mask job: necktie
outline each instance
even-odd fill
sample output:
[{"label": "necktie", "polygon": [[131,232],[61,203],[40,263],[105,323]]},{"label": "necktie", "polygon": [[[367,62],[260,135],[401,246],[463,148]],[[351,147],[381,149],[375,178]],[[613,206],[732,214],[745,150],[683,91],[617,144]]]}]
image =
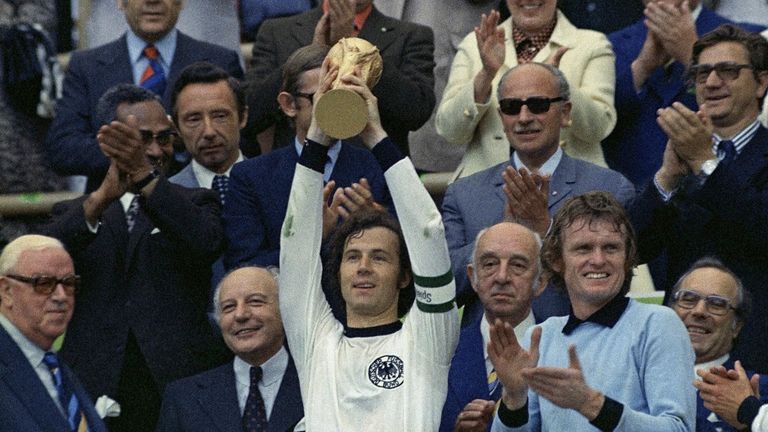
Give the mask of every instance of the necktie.
[{"label": "necktie", "polygon": [[166,79],[165,74],[159,60],[159,53],[157,49],[154,45],[150,44],[144,48],[143,53],[149,62],[140,79],[140,86],[162,96],[166,87]]},{"label": "necktie", "polygon": [[735,146],[733,142],[729,140],[722,140],[718,145],[718,153],[723,155],[722,161],[726,163],[730,162],[734,159],[736,155],[736,151]]},{"label": "necktie", "polygon": [[242,421],[244,432],[257,432],[266,431],[268,424],[264,402],[259,390],[258,384],[262,376],[262,371],[260,367],[250,367],[250,376],[251,380],[249,394],[244,409]]},{"label": "necktie", "polygon": [[228,190],[228,184],[229,180],[226,175],[215,175],[212,184],[212,189],[218,192],[219,194],[222,206],[225,204],[225,197]]},{"label": "necktie", "polygon": [[490,400],[496,401],[500,399],[501,394],[502,390],[502,387],[499,382],[495,369],[494,368],[488,376],[488,384],[489,396]]},{"label": "necktie", "polygon": [[79,424],[81,416],[78,399],[73,392],[71,384],[61,370],[59,361],[56,355],[50,351],[44,354],[43,362],[49,369],[53,378],[60,402],[66,413],[70,431],[76,431]]},{"label": "necktie", "polygon": [[126,212],[126,221],[129,234],[135,226],[136,220],[138,214],[139,208],[138,196],[134,196]]}]

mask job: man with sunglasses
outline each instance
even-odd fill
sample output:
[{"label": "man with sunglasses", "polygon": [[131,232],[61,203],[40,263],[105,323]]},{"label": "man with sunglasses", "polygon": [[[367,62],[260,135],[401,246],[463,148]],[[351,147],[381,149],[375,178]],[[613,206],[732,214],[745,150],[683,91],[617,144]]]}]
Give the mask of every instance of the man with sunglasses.
[{"label": "man with sunglasses", "polygon": [[[470,284],[466,270],[471,261],[473,242],[480,230],[505,220],[523,224],[544,237],[550,225],[551,217],[569,197],[595,190],[608,191],[625,205],[635,197],[634,186],[617,172],[568,156],[560,147],[561,129],[569,124],[572,105],[568,83],[560,69],[541,63],[531,63],[514,67],[504,74],[498,85],[499,113],[507,141],[513,150],[510,160],[456,181],[448,187],[443,203],[443,215],[452,264],[457,286],[457,303],[466,304],[475,312],[482,309]],[[568,297],[552,289],[545,289],[543,293],[533,301],[533,313],[538,323],[551,316],[568,314]],[[483,313],[468,313],[465,309],[464,324]]]},{"label": "man with sunglasses", "polygon": [[[722,366],[728,369],[734,369],[735,358],[730,354],[735,342],[751,308],[751,299],[740,279],[717,259],[708,257],[697,260],[691,267],[678,281],[673,289],[669,304],[684,323],[689,334],[696,358],[695,370],[707,371],[713,367]],[[732,424],[733,419],[728,417],[720,418],[706,408],[701,395],[697,393],[697,431],[711,431],[730,432],[743,429],[744,425]],[[768,381],[762,379],[763,389],[764,402],[768,402]],[[748,372],[747,376],[752,376],[753,372]]]},{"label": "man with sunglasses", "polygon": [[153,430],[159,413],[162,391],[168,382],[217,366],[226,359],[226,350],[219,336],[215,335],[206,317],[211,277],[211,265],[222,250],[223,237],[218,193],[205,189],[189,189],[170,183],[165,175],[172,156],[176,132],[159,99],[154,93],[131,84],[122,84],[107,91],[100,100],[97,111],[103,124],[97,136],[101,151],[111,160],[108,174],[96,190],[81,198],[57,204],[53,210],[53,218],[46,231],[63,242],[72,253],[77,268],[84,276],[83,289],[62,349],[62,357],[71,364],[92,396],[106,394],[121,403],[121,416],[110,420],[110,430]]},{"label": "man with sunglasses", "polygon": [[76,274],[72,260],[59,240],[39,235],[24,235],[9,243],[0,254],[0,371],[0,412],[2,416],[0,432],[27,431],[44,431],[49,432],[72,431],[84,423],[91,432],[107,431],[90,399],[77,378],[53,351],[54,341],[65,332],[75,305],[75,294],[81,279]]},{"label": "man with sunglasses", "polygon": [[[757,119],[768,84],[768,42],[758,34],[745,32],[731,25],[723,25],[694,43],[689,77],[695,88],[700,109],[697,113],[678,103],[659,111],[658,123],[668,137],[662,165],[632,208],[633,222],[638,233],[640,261],[645,263],[665,251],[667,258],[667,301],[674,282],[701,255],[715,256],[744,281],[744,285],[751,291],[756,310],[768,309],[768,274],[765,270],[768,265],[768,166],[766,155],[768,132]],[[768,328],[768,314],[757,314],[744,324],[732,354],[748,368],[761,373],[768,372],[768,345],[764,343]]]}]

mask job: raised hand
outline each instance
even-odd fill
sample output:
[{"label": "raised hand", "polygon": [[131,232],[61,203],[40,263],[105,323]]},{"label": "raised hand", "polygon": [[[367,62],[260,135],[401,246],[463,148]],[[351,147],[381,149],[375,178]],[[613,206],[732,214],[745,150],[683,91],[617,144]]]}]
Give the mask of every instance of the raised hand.
[{"label": "raised hand", "polygon": [[474,94],[476,103],[486,103],[490,96],[492,89],[492,81],[496,74],[504,63],[506,54],[505,39],[505,32],[503,28],[498,28],[499,16],[499,12],[493,9],[488,15],[482,14],[479,26],[474,29],[477,41],[478,50],[483,67],[478,73],[474,81]]},{"label": "raised hand", "polygon": [[750,380],[740,362],[736,361],[734,370],[726,371],[723,367],[706,370],[698,370],[697,374],[703,379],[694,381],[694,385],[698,390],[706,408],[714,412],[738,430],[744,429],[748,426],[738,422],[737,415],[739,407],[744,400],[750,396],[760,397],[759,390],[759,375],[755,374]]},{"label": "raised hand", "polygon": [[645,23],[649,31],[654,34],[666,53],[672,58],[684,65],[688,64],[691,58],[693,45],[698,38],[688,1],[686,0],[676,7],[672,2],[658,1],[648,2],[644,12],[646,18]]},{"label": "raised hand", "polygon": [[512,325],[498,319],[490,325],[490,341],[488,345],[488,354],[495,369],[499,380],[503,386],[502,398],[506,406],[511,409],[518,409],[524,406],[526,402],[528,385],[523,377],[523,369],[535,367],[540,353],[538,349],[541,335],[541,328],[537,326],[532,332],[530,349],[526,351],[519,343],[514,333]]},{"label": "raised hand", "polygon": [[502,174],[504,181],[503,190],[507,198],[503,213],[504,220],[519,223],[533,230],[543,237],[546,233],[550,224],[550,217],[548,208],[549,176],[542,176],[536,173],[531,173],[524,168],[517,170],[509,165]]},{"label": "raised hand", "polygon": [[711,120],[706,114],[706,104],[702,104],[699,112],[694,112],[679,102],[674,102],[672,106],[658,110],[657,122],[668,137],[676,154],[687,164],[691,172],[698,173],[704,161],[715,158],[712,148],[712,140],[713,126]]}]

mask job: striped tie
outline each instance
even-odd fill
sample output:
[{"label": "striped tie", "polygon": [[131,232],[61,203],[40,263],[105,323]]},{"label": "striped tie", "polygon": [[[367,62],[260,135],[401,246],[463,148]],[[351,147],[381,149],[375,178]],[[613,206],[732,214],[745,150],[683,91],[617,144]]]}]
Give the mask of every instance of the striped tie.
[{"label": "striped tie", "polygon": [[43,363],[49,368],[59,397],[59,401],[67,414],[67,419],[69,426],[69,431],[78,431],[78,426],[81,426],[81,414],[78,400],[73,391],[71,384],[61,370],[59,361],[55,353],[50,352],[46,352],[43,359]]},{"label": "striped tie", "polygon": [[166,87],[166,79],[165,74],[159,60],[159,53],[157,49],[154,45],[150,44],[144,48],[143,52],[144,56],[148,59],[149,63],[142,75],[140,81],[140,86],[162,96]]}]

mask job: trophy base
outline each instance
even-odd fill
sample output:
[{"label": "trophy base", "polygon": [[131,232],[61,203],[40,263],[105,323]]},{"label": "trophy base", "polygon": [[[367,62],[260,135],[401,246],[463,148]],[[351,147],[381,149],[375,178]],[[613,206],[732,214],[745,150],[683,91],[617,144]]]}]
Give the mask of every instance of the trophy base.
[{"label": "trophy base", "polygon": [[326,93],[317,101],[314,114],[318,125],[327,136],[337,139],[345,139],[353,137],[359,134],[365,127],[368,121],[368,111],[364,100],[356,93],[350,90],[344,89],[333,89]]}]

